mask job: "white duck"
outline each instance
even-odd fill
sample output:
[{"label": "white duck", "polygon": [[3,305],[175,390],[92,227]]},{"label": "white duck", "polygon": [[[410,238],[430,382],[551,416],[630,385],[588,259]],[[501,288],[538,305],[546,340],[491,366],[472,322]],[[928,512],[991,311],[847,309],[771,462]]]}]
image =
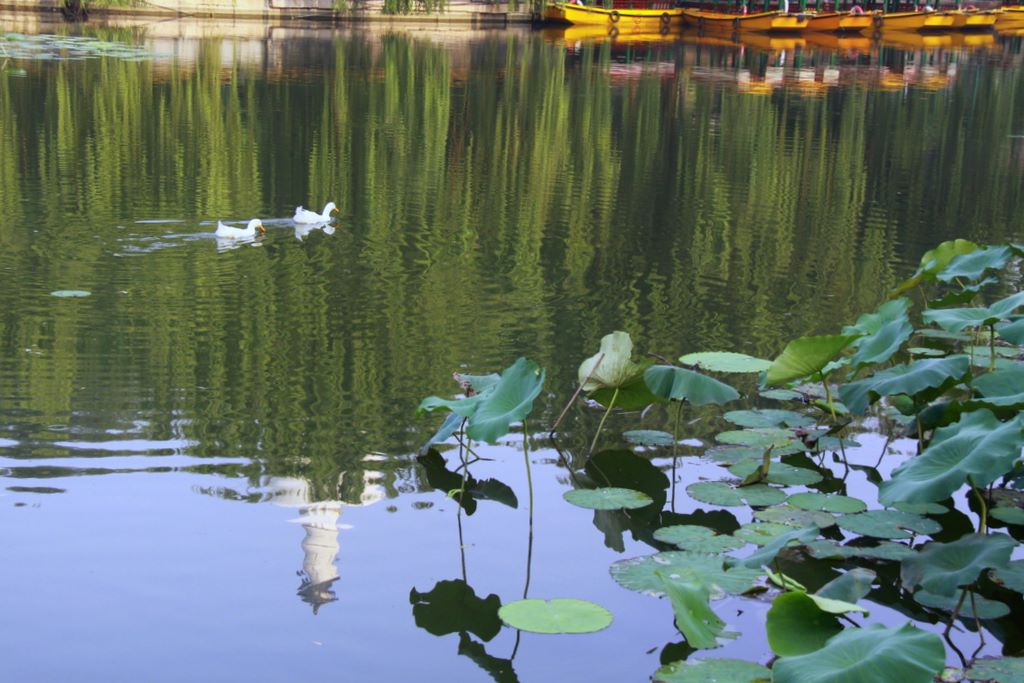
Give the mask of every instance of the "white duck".
[{"label": "white duck", "polygon": [[255,237],[257,234],[263,235],[266,231],[260,219],[254,218],[249,221],[246,228],[238,228],[226,225],[219,221],[215,234],[216,238],[233,239],[246,239]]},{"label": "white duck", "polygon": [[293,219],[294,222],[307,224],[326,223],[332,221],[332,214],[338,211],[334,202],[327,202],[321,215],[300,206],[297,207]]}]

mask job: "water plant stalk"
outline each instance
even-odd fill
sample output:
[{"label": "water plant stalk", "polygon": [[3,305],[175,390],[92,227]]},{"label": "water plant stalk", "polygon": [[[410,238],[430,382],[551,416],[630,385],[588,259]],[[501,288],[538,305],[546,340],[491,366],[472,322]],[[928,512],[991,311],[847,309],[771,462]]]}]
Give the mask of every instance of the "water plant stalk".
[{"label": "water plant stalk", "polygon": [[597,430],[591,443],[589,448],[588,455],[592,455],[596,447],[597,442],[607,418],[616,403],[619,393],[619,388],[616,387],[605,412],[602,417]]}]

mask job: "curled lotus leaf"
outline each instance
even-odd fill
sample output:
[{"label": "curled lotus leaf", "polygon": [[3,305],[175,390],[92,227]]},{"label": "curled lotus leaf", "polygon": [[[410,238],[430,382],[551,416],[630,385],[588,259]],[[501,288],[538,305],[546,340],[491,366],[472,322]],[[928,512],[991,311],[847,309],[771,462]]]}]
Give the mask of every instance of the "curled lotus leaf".
[{"label": "curled lotus leaf", "polygon": [[1002,245],[979,248],[969,253],[956,255],[951,259],[946,267],[937,276],[937,280],[948,283],[957,279],[978,280],[989,270],[1002,268],[1012,256],[1012,252],[1009,246]]},{"label": "curled lotus leaf", "polygon": [[643,372],[643,367],[632,361],[633,344],[629,334],[622,331],[616,331],[602,338],[599,352],[584,361],[578,369],[578,381],[587,393],[606,388],[613,389],[622,387],[634,380]]}]

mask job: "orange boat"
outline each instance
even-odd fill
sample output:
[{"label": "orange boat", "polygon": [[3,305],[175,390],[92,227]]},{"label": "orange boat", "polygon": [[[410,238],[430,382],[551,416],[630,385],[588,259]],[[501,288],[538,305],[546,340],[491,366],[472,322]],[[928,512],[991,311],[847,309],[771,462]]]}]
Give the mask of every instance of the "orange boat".
[{"label": "orange boat", "polygon": [[687,24],[704,30],[735,31],[792,32],[805,30],[808,25],[808,15],[787,13],[776,11],[748,14],[737,14],[725,13],[693,8],[684,8],[683,17]]},{"label": "orange boat", "polygon": [[959,30],[989,30],[995,25],[999,16],[999,12],[989,10],[985,11],[967,9],[969,10],[951,10],[945,13],[953,15],[954,21],[952,28]]},{"label": "orange boat", "polygon": [[996,25],[997,29],[1009,28],[1013,27],[1024,26],[1024,5],[1018,5],[1016,6],[1005,6],[998,10]]},{"label": "orange boat", "polygon": [[849,12],[825,12],[821,13],[807,13],[808,21],[807,30],[825,32],[859,32],[872,29],[873,25],[873,15],[861,12],[856,14]]},{"label": "orange boat", "polygon": [[910,12],[878,13],[874,14],[874,23],[876,28],[884,30],[906,31],[951,30],[956,19],[949,12],[929,11],[912,11]]}]

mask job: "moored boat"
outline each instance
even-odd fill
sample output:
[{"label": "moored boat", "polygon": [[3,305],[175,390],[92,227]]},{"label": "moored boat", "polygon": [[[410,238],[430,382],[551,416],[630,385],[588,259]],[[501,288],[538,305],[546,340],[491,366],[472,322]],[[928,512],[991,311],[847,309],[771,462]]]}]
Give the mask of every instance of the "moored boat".
[{"label": "moored boat", "polygon": [[992,28],[995,24],[999,16],[998,12],[989,10],[985,11],[973,9],[967,9],[965,10],[951,10],[945,13],[953,15],[954,21],[952,28],[958,30],[987,30]]},{"label": "moored boat", "polygon": [[835,12],[824,12],[807,14],[808,22],[807,30],[822,32],[858,32],[873,29],[873,16],[867,13]]},{"label": "moored boat", "polygon": [[948,30],[952,28],[955,20],[951,13],[930,10],[922,11],[879,13],[874,14],[874,23],[876,28],[886,30],[906,31],[935,30]]},{"label": "moored boat", "polygon": [[796,14],[773,11],[759,13],[741,14],[724,13],[694,8],[685,8],[683,12],[686,23],[703,30],[736,31],[790,32],[806,30],[808,23],[808,14]]},{"label": "moored boat", "polygon": [[682,22],[682,9],[677,7],[647,8],[608,8],[565,2],[551,2],[546,5],[543,16],[548,21],[577,25],[614,26],[620,30],[647,30],[678,25]]},{"label": "moored boat", "polygon": [[1024,26],[1024,5],[1019,5],[1015,6],[1005,6],[997,11],[996,28],[1000,29],[1020,26]]}]

